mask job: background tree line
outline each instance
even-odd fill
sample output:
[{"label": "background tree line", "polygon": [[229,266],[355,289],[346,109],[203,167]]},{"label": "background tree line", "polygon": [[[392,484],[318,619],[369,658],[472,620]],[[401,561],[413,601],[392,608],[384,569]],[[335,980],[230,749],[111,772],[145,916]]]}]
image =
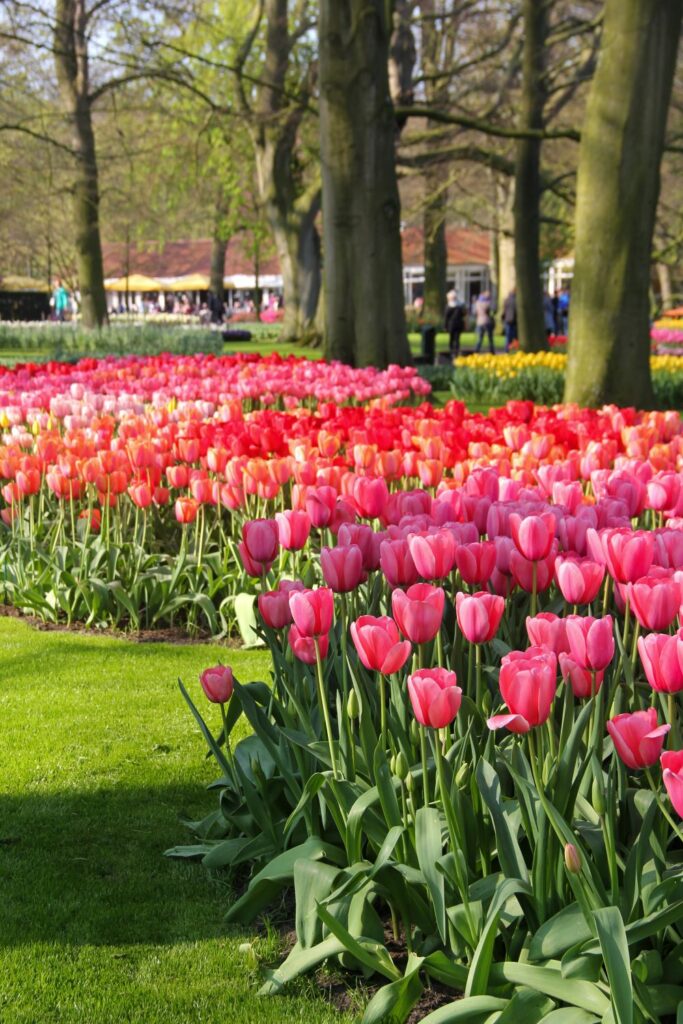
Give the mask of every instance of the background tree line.
[{"label": "background tree line", "polygon": [[683,240],[678,165],[683,137],[679,47],[683,0],[318,0],[3,0],[0,4],[0,166],[5,187],[0,194],[0,269],[63,276],[80,290],[83,321],[101,325],[106,319],[101,239],[126,242],[212,236],[212,287],[220,296],[226,243],[237,234],[256,260],[270,245],[278,254],[286,295],[284,338],[324,339],[327,354],[358,364],[408,360],[401,274],[400,222],[420,220],[424,230],[425,316],[436,321],[443,315],[446,286],[446,224],[460,221],[489,230],[494,241],[494,280],[500,298],[516,283],[520,344],[530,351],[546,345],[541,273],[544,260],[558,253],[575,251],[567,398],[593,404],[606,400],[647,404],[652,400],[648,359],[651,280],[655,271],[666,299]]}]

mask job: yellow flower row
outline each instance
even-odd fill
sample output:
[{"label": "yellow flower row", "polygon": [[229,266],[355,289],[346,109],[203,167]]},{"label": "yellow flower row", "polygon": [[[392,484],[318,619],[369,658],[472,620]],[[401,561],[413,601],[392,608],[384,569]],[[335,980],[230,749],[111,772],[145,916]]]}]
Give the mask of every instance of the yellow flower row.
[{"label": "yellow flower row", "polygon": [[[527,368],[545,367],[563,373],[567,365],[567,354],[550,351],[528,353],[519,351],[514,353],[497,355],[485,354],[476,354],[465,357],[461,357],[456,360],[456,365],[479,372],[487,372],[500,379],[511,379]],[[683,373],[683,358],[672,355],[651,356],[650,364],[652,372]]]}]

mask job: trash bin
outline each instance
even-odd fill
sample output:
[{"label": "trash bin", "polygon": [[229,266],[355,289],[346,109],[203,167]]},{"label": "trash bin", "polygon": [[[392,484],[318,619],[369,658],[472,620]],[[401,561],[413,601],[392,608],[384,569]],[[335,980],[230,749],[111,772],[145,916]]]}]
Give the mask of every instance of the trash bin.
[{"label": "trash bin", "polygon": [[434,364],[436,352],[436,327],[429,325],[425,325],[422,329],[422,345],[421,350],[422,362],[425,364]]}]

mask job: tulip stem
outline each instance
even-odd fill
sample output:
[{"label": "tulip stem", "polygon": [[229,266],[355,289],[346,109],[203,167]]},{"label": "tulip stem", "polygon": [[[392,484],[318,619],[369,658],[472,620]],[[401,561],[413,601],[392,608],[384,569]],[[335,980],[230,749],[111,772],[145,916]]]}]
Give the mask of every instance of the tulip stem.
[{"label": "tulip stem", "polygon": [[468,895],[468,880],[462,869],[465,864],[464,856],[458,858],[458,851],[464,853],[464,845],[460,827],[446,782],[444,766],[444,760],[441,748],[441,738],[439,734],[439,730],[435,730],[433,737],[438,784],[438,789],[447,824],[454,861],[456,874],[460,888],[460,893],[472,937],[476,936],[477,932],[471,913]]},{"label": "tulip stem", "polygon": [[476,682],[476,704],[483,716],[485,713],[483,706],[483,682],[482,667],[481,644],[475,644]]},{"label": "tulip stem", "polygon": [[316,656],[317,678],[319,693],[319,700],[324,720],[334,780],[338,778],[337,768],[329,709],[325,693],[322,660],[320,655],[320,651],[318,637],[314,637],[314,644]]},{"label": "tulip stem", "polygon": [[532,618],[536,616],[537,612],[537,598],[538,576],[538,566],[536,561],[532,561],[532,589],[531,600],[530,615]]},{"label": "tulip stem", "polygon": [[428,769],[427,764],[427,754],[426,731],[425,727],[420,726],[420,742],[423,778],[424,803],[425,807],[429,806],[430,799],[429,794]]},{"label": "tulip stem", "polygon": [[624,623],[622,638],[622,645],[625,651],[629,634],[630,616],[630,606],[629,595],[627,591],[625,602]]},{"label": "tulip stem", "polygon": [[226,706],[224,702],[220,702],[220,706],[223,725],[223,733],[225,745],[226,759],[229,765],[233,783],[235,787],[235,791],[238,792],[240,788],[236,772],[231,748],[229,738],[229,733],[227,719]]},{"label": "tulip stem", "polygon": [[659,790],[656,786],[649,767],[645,767],[645,774],[651,788],[659,809],[675,832],[681,842],[683,842],[683,833],[670,814],[662,798]]},{"label": "tulip stem", "polygon": [[386,700],[386,693],[385,680],[381,670],[378,675],[380,706],[381,740],[381,745],[383,752],[386,752],[387,744]]},{"label": "tulip stem", "polygon": [[680,734],[678,718],[676,712],[675,693],[671,691],[668,695],[668,720],[671,727],[675,747],[677,748],[680,744]]}]

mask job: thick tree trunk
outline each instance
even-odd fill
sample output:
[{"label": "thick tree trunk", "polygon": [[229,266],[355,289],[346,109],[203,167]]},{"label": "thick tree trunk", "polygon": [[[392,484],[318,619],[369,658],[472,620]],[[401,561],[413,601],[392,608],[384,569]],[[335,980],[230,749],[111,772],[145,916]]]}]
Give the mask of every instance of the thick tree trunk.
[{"label": "thick tree trunk", "polygon": [[672,292],[671,269],[668,264],[661,262],[656,262],[655,267],[659,288],[659,309],[664,312],[672,307]]},{"label": "thick tree trunk", "polygon": [[591,88],[582,130],[577,187],[575,263],[570,318],[569,358],[565,399],[596,407],[607,402],[647,407],[653,402],[649,362],[649,312],[650,258],[660,178],[660,165],[683,12],[683,0],[607,0],[599,62]]},{"label": "thick tree trunk", "polygon": [[[520,346],[524,351],[539,351],[547,346],[543,306],[540,254],[540,215],[541,181],[540,168],[541,138],[518,139],[515,168],[514,224],[515,267],[518,327]],[[520,127],[524,129],[542,129],[545,94],[543,83],[545,46],[547,33],[547,4],[538,0],[523,0],[524,41]]]},{"label": "thick tree trunk", "polygon": [[220,233],[215,233],[213,239],[212,244],[210,274],[210,289],[213,294],[222,307],[224,300],[224,290],[225,258],[228,244],[228,240],[220,236]]},{"label": "thick tree trunk", "polygon": [[506,297],[515,286],[515,255],[513,207],[514,203],[514,181],[511,177],[496,181],[495,239],[496,287],[495,303],[498,311],[502,310],[502,305]]},{"label": "thick tree trunk", "polygon": [[271,174],[272,188],[266,188],[266,210],[275,242],[282,275],[285,305],[281,336],[282,341],[305,341],[310,344],[320,339],[316,319],[321,289],[321,266],[320,241],[315,222],[320,204],[320,193],[318,189],[311,195],[305,195],[297,201],[292,197],[293,206],[287,209],[285,197],[289,194],[288,186],[280,187],[275,169]]},{"label": "thick tree trunk", "polygon": [[404,306],[400,228],[400,203],[396,177],[394,148],[396,125],[388,88],[387,60],[390,34],[389,5],[382,0],[321,0],[319,19],[321,160],[323,173],[324,282],[326,310],[325,355],[357,365],[383,366],[410,361]]},{"label": "thick tree trunk", "polygon": [[425,183],[426,194],[423,214],[425,282],[424,287],[424,317],[427,322],[437,324],[442,323],[446,302],[447,280],[446,202],[443,178],[443,165],[436,165],[426,170]]},{"label": "thick tree trunk", "polygon": [[54,52],[56,71],[63,108],[70,124],[74,155],[73,208],[82,322],[87,327],[101,326],[106,320],[107,315],[102,252],[99,224],[99,197],[98,172],[88,75],[87,22],[84,0],[57,0],[55,16],[55,29]]}]

